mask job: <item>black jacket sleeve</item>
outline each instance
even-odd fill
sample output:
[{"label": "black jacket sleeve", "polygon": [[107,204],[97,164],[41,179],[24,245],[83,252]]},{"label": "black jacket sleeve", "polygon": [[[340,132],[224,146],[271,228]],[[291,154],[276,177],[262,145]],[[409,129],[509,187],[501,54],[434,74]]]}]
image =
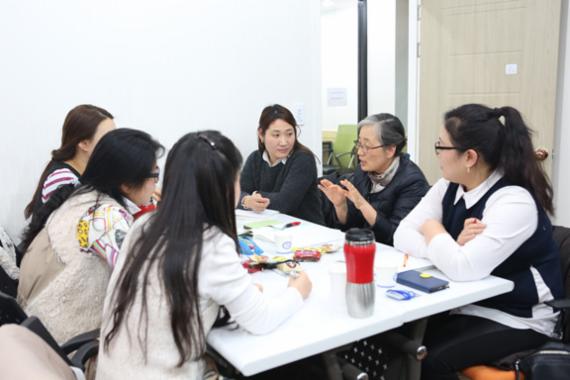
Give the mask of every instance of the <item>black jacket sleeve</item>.
[{"label": "black jacket sleeve", "polygon": [[377,241],[379,241],[389,245],[393,245],[393,235],[402,219],[416,206],[428,190],[428,186],[424,179],[417,179],[404,184],[398,192],[399,194],[394,203],[391,215],[388,216],[378,211],[375,224],[371,227],[373,230]]},{"label": "black jacket sleeve", "polygon": [[240,180],[241,192],[238,207],[242,208],[241,207],[242,200],[244,196],[251,194],[253,191],[257,190],[255,182],[256,172],[256,167],[255,160],[256,152],[254,151],[249,155],[243,168],[241,173]]}]

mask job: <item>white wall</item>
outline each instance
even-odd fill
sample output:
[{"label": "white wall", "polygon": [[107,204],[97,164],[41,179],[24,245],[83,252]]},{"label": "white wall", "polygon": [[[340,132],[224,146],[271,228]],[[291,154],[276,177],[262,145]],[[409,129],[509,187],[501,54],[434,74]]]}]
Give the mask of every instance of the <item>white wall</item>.
[{"label": "white wall", "polygon": [[394,114],[395,110],[396,84],[396,72],[395,68],[396,60],[396,0],[370,0],[367,3],[368,15],[368,115],[385,112]]},{"label": "white wall", "polygon": [[557,110],[557,128],[555,138],[555,143],[553,161],[553,182],[555,199],[556,215],[554,219],[554,223],[560,225],[570,227],[570,148],[570,106],[570,37],[569,33],[570,19],[570,14],[568,11],[568,1],[562,1],[563,9],[561,21],[561,35],[559,69],[559,78]]},{"label": "white wall", "polygon": [[[336,130],[339,124],[356,123],[358,114],[357,107],[357,21],[357,13],[356,0],[353,4],[345,5],[339,8],[324,9],[321,19],[321,67],[322,89],[321,95],[322,113],[322,129],[329,130]],[[331,88],[341,88],[346,89],[346,106],[337,106],[331,107],[327,105],[327,90]]]},{"label": "white wall", "polygon": [[63,118],[69,109],[80,103],[91,103],[104,107],[114,114],[118,125],[146,130],[169,148],[183,133],[200,129],[218,129],[233,139],[244,155],[256,148],[256,122],[263,106],[276,102],[304,111],[303,142],[320,155],[320,4],[315,1],[298,0],[184,1],[120,0],[79,1],[5,0],[0,6],[0,28],[2,55],[0,62],[0,124],[2,129],[0,171],[3,181],[3,196],[0,201],[0,223],[15,237],[23,226],[23,210],[32,193],[42,169],[48,160],[50,151],[58,146]]},{"label": "white wall", "polygon": [[[322,90],[321,94],[323,130],[335,130],[339,124],[348,123],[356,123],[358,118],[357,103],[357,80],[358,32],[357,1],[347,2],[339,1],[335,7],[323,7],[323,12],[321,20],[321,46]],[[368,114],[384,112],[393,113],[395,108],[395,19],[396,0],[368,0]],[[345,88],[347,93],[347,106],[336,106],[332,107],[327,104],[327,92],[328,88]]]}]

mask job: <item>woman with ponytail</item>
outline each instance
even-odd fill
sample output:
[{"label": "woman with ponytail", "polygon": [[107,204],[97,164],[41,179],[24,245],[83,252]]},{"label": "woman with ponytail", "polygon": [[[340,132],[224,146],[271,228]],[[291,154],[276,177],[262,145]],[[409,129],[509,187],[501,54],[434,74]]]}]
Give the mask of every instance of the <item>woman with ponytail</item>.
[{"label": "woman with ponytail", "polygon": [[444,124],[435,146],[443,176],[401,223],[394,236],[395,247],[416,256],[429,258],[438,269],[454,281],[472,281],[493,275],[513,281],[514,291],[454,310],[448,315],[439,316],[429,321],[425,342],[431,353],[423,363],[422,379],[458,379],[456,373],[464,368],[489,363],[513,353],[537,347],[549,338],[557,335],[555,328],[559,314],[544,303],[563,296],[559,254],[552,236],[552,227],[547,213],[553,214],[552,188],[546,175],[535,158],[530,129],[525,124],[519,112],[512,107],[492,108],[476,104],[468,104],[446,112]]},{"label": "woman with ponytail", "polygon": [[303,300],[310,294],[311,284],[305,272],[296,278],[291,278],[279,297],[265,298],[240,263],[234,210],[240,195],[239,173],[242,161],[240,153],[230,140],[215,130],[185,134],[170,150],[166,162],[161,204],[157,211],[144,215],[136,222],[125,241],[106,296],[101,333],[101,347],[98,360],[97,379],[203,379],[207,335],[217,318],[222,304],[241,328],[255,334],[268,333],[303,306]]},{"label": "woman with ponytail", "polygon": [[31,201],[26,207],[24,214],[27,219],[37,212],[42,205],[46,203],[54,192],[62,186],[69,184],[76,184],[83,173],[90,155],[98,141],[107,133],[115,128],[113,117],[109,112],[102,108],[91,105],[80,105],[70,110],[65,119],[62,130],[61,146],[57,149],[52,151],[52,158],[43,171]]},{"label": "woman with ponytail", "polygon": [[125,236],[133,222],[133,215],[140,211],[138,205],[149,204],[159,176],[156,162],[164,148],[145,132],[124,128],[108,132],[97,144],[81,178],[81,185],[77,188],[73,185],[67,185],[58,190],[34,216],[24,236],[24,243],[27,247],[21,266],[18,294],[18,300],[28,314],[38,316],[60,344],[79,333],[99,328],[104,298],[111,272],[116,262]]}]

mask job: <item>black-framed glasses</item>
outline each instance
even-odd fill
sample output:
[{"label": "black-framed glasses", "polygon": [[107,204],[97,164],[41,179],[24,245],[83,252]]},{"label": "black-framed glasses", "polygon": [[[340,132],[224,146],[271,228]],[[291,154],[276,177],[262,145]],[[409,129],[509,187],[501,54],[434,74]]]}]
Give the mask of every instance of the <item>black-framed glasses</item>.
[{"label": "black-framed glasses", "polygon": [[361,143],[357,140],[354,141],[354,142],[356,150],[360,149],[365,153],[366,153],[370,150],[377,149],[381,148],[385,146],[385,144],[383,144],[376,146],[368,146]]},{"label": "black-framed glasses", "polygon": [[443,146],[440,141],[436,141],[434,144],[434,149],[436,156],[442,150],[452,150],[463,151],[463,149],[459,147],[451,146]]}]

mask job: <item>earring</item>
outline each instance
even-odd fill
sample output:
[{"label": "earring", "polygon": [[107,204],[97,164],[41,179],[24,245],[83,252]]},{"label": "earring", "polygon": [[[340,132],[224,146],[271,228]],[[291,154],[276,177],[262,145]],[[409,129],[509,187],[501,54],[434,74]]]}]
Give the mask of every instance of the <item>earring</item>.
[{"label": "earring", "polygon": [[470,167],[467,167],[467,173],[470,173]]}]

